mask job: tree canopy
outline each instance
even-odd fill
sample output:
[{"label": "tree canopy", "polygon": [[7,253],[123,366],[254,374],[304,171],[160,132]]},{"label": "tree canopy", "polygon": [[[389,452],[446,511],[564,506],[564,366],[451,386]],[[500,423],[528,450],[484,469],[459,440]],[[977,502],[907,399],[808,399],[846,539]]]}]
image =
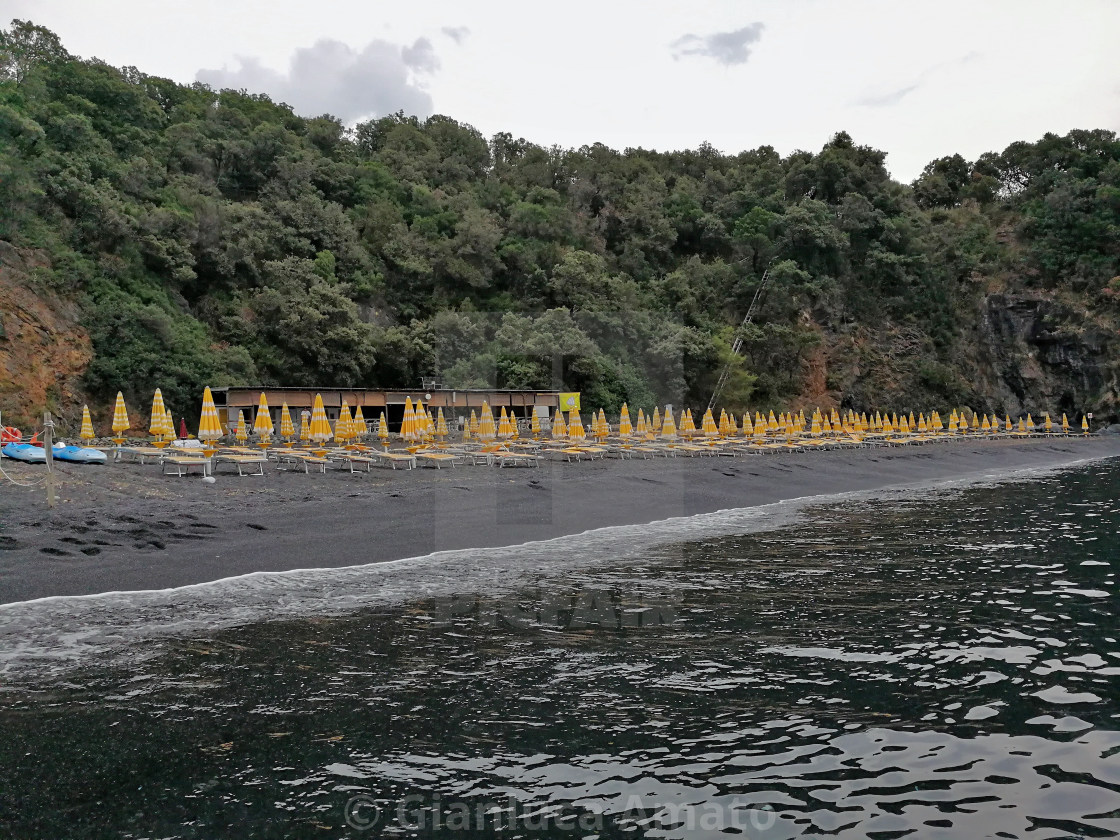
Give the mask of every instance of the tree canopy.
[{"label": "tree canopy", "polygon": [[[91,394],[149,393],[157,383],[171,400],[194,401],[203,384],[243,383],[407,387],[432,374],[450,385],[579,389],[596,405],[706,402],[737,325],[767,267],[773,282],[747,338],[727,400],[733,408],[775,406],[814,389],[859,408],[870,390],[861,371],[889,344],[909,354],[897,381],[879,380],[875,386],[902,394],[980,400],[960,347],[975,328],[977,301],[992,286],[1071,291],[1095,305],[1116,307],[1120,281],[1120,140],[1109,130],[1075,131],[967,160],[956,154],[932,161],[911,186],[890,179],[883,154],[839,131],[821,150],[780,155],[769,147],[725,155],[710,147],[670,152],[605,147],[545,148],[505,133],[489,138],[450,117],[391,114],[348,128],[330,115],[304,119],[262,94],[188,85],[69,55],[53,32],[15,20],[0,41],[0,239],[48,252],[52,268],[41,281],[82,301],[96,356],[86,376]],[[847,354],[844,365],[826,363],[837,347]]]}]

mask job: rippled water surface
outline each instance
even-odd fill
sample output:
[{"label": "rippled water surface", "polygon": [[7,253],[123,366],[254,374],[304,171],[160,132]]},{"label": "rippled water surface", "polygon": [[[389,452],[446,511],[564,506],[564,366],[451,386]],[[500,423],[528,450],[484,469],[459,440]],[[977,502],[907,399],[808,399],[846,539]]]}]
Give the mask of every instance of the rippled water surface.
[{"label": "rippled water surface", "polygon": [[557,573],[498,597],[465,584],[457,595],[369,609],[349,615],[255,623],[169,644],[131,666],[83,668],[0,693],[0,835],[16,837],[373,837],[377,836],[624,837],[1063,838],[1120,836],[1120,657],[1116,572],[1120,557],[1120,469],[1096,466],[1033,482],[826,507],[784,530],[657,547],[641,558]]}]

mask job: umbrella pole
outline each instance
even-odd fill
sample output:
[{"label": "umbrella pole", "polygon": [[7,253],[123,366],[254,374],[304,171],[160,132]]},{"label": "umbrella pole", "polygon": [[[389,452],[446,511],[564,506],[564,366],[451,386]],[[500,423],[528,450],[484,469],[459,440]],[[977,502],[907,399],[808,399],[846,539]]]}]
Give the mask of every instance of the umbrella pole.
[{"label": "umbrella pole", "polygon": [[56,496],[53,462],[53,430],[54,426],[51,414],[48,410],[44,415],[44,432],[43,443],[45,454],[45,462],[47,471],[46,480],[47,504],[48,508],[55,508]]}]

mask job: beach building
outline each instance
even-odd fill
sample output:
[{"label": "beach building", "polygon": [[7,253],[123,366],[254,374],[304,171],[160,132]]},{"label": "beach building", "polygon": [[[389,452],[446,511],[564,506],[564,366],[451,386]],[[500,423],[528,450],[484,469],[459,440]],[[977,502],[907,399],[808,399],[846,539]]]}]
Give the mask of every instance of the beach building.
[{"label": "beach building", "polygon": [[391,432],[398,433],[404,417],[405,400],[419,401],[434,411],[441,407],[449,424],[453,426],[486,403],[496,415],[503,406],[508,413],[519,419],[527,419],[537,409],[555,410],[559,405],[561,392],[544,390],[462,389],[447,388],[432,382],[424,382],[421,387],[403,390],[326,387],[233,386],[211,388],[213,397],[222,425],[227,428],[236,421],[238,410],[242,412],[247,424],[253,425],[261,393],[265,395],[274,424],[279,428],[281,407],[285,402],[297,427],[302,411],[311,411],[316,393],[321,395],[329,419],[332,423],[338,418],[343,401],[347,403],[351,411],[360,406],[371,432],[384,410]]}]

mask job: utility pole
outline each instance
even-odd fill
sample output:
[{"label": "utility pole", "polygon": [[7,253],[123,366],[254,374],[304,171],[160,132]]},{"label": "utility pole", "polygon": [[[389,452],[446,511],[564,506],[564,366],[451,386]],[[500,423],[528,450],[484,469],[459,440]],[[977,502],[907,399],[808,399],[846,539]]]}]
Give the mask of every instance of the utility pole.
[{"label": "utility pole", "polygon": [[53,508],[56,503],[56,496],[53,465],[53,430],[54,426],[50,411],[45,411],[44,416],[44,438],[45,462],[47,471],[46,482],[48,508]]}]

